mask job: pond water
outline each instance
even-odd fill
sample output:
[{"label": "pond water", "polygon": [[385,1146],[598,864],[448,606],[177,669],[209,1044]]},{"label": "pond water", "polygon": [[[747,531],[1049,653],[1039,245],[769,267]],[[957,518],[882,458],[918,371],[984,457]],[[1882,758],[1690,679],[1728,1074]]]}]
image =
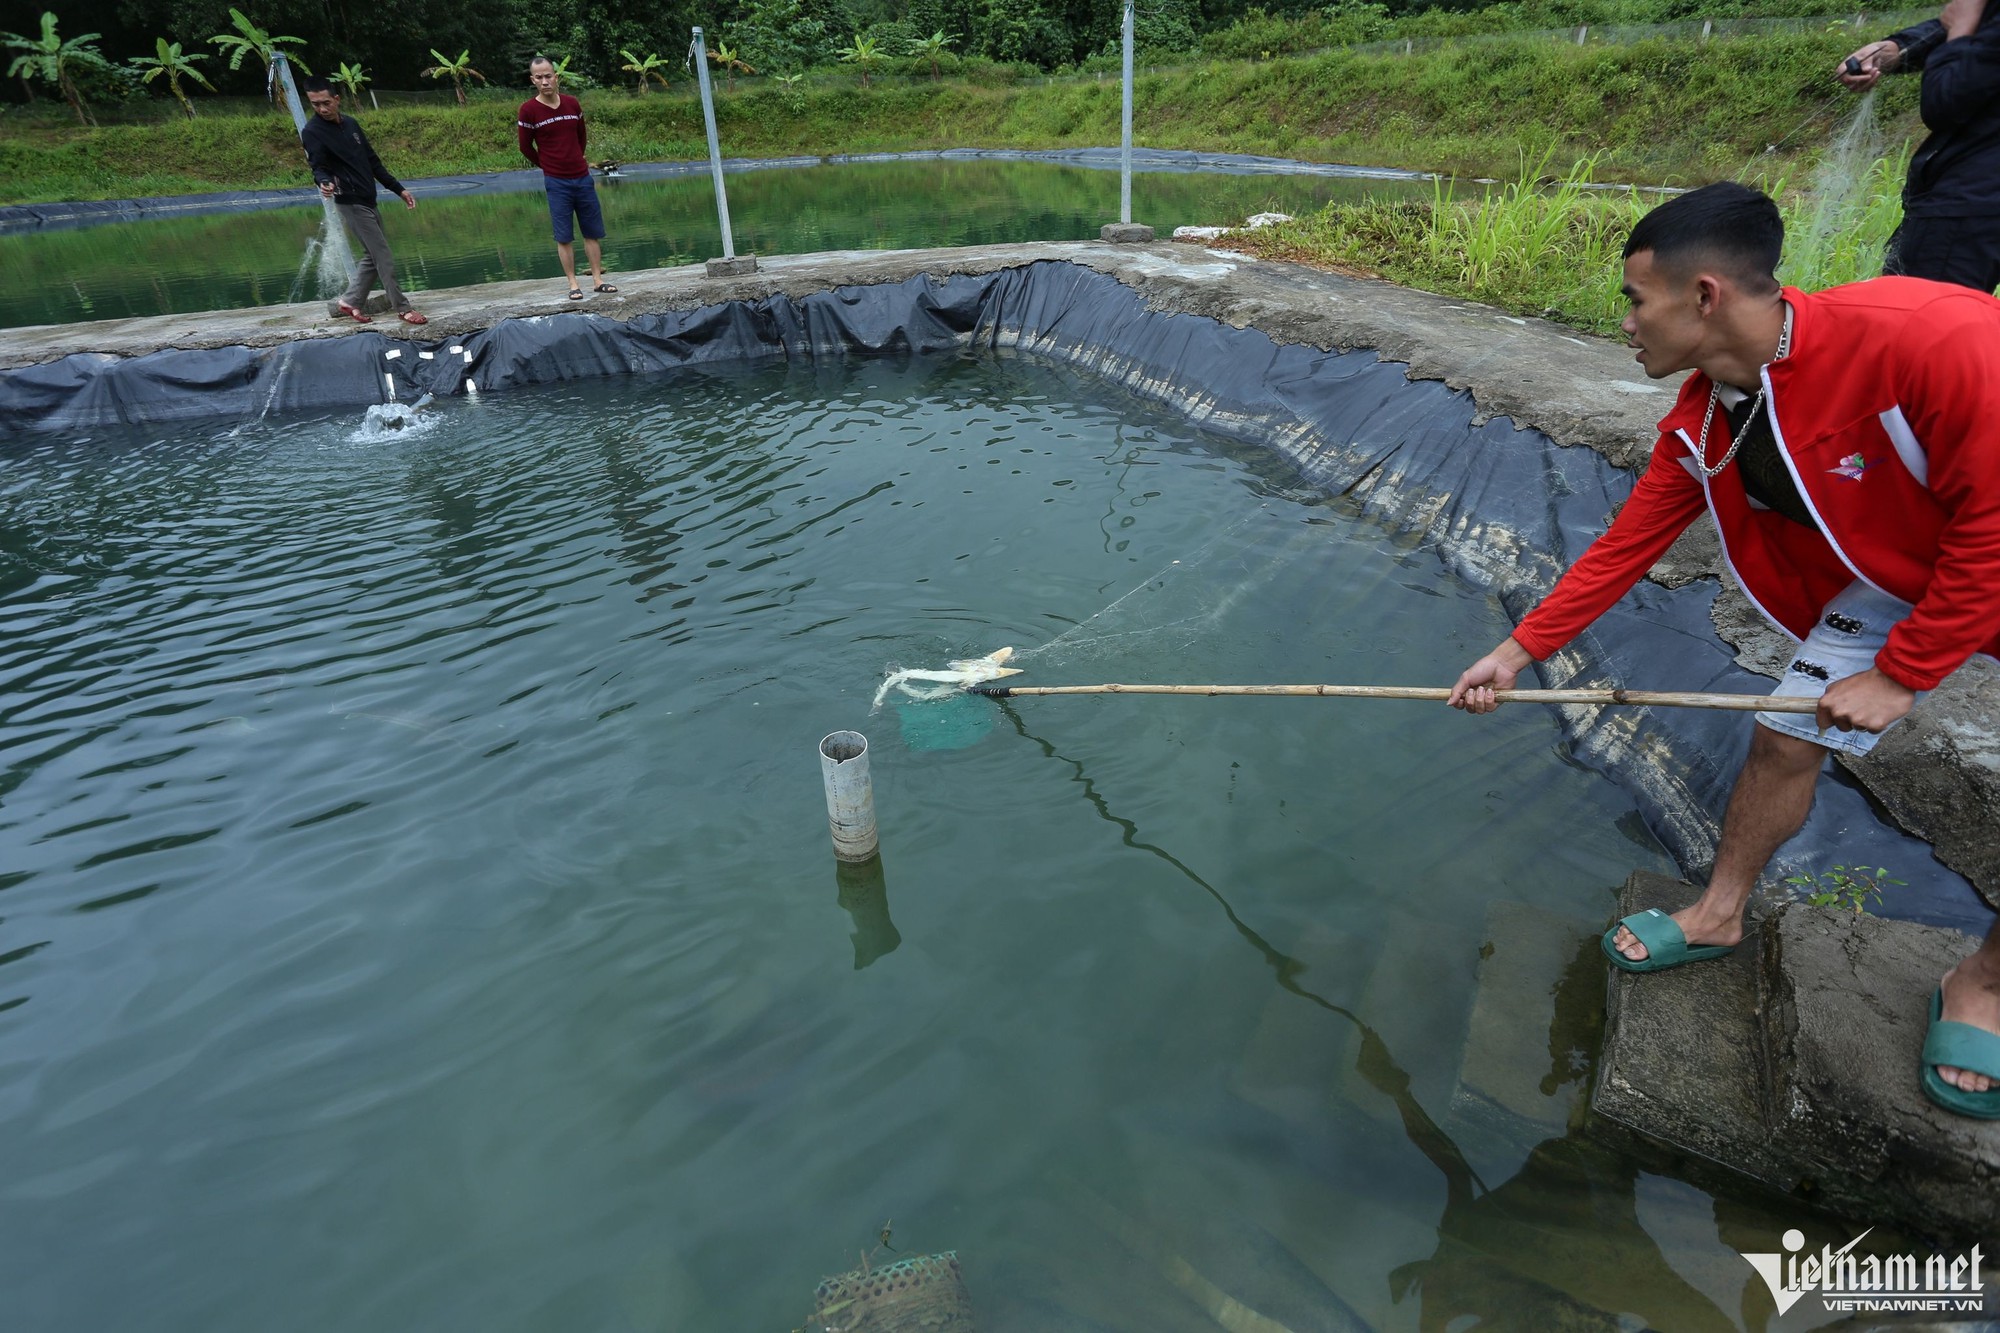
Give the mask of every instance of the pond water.
[{"label": "pond water", "polygon": [[[1086,239],[1119,215],[1117,173],[1041,162],[959,160],[828,165],[742,172],[728,177],[733,237],[738,253],[779,254]],[[322,209],[312,204],[297,208],[154,219],[0,235],[0,328],[247,307],[314,298],[317,282],[300,280],[302,255],[321,227]],[[401,280],[411,291],[535,277],[562,281],[541,190],[457,195],[425,195],[413,212],[384,195],[384,217]],[[1368,177],[1160,172],[1133,176],[1133,216],[1165,233],[1182,224],[1237,224],[1259,210],[1301,214],[1332,201],[1429,196],[1429,182]],[[712,188],[706,175],[600,182],[607,229],[606,258],[614,272],[693,263],[722,253]]]},{"label": "pond water", "polygon": [[[1588,1307],[1661,1329],[1729,1328],[1753,1304],[1738,1249],[1794,1224],[1633,1164],[1564,1130],[1586,1087],[1604,972],[1592,939],[1632,867],[1666,867],[1618,789],[1567,761],[1552,718],[1526,707],[1475,720],[1433,704],[1114,698],[868,703],[885,670],[1016,646],[1029,684],[1102,680],[1440,682],[1502,633],[1504,613],[1431,557],[1303,489],[1271,457],[1213,439],[1098,382],[1024,358],[987,355],[636,378],[442,403],[406,433],[369,434],[350,416],[34,443],[10,460],[0,588],[0,1272],[13,1328],[196,1331],[797,1329],[821,1278],[870,1261],[956,1249],[983,1330],[1213,1330],[1218,1292],[1290,1330],[1441,1327],[1462,1314],[1547,1328]],[[815,745],[848,726],[869,735],[884,857],[871,872],[835,871]]]}]

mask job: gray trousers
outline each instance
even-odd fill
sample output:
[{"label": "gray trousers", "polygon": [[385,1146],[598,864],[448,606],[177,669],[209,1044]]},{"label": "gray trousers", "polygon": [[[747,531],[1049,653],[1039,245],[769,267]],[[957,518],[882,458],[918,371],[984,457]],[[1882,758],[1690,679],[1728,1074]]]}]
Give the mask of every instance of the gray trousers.
[{"label": "gray trousers", "polygon": [[341,301],[358,309],[365,309],[364,303],[371,288],[379,282],[393,309],[399,311],[410,309],[412,304],[395,282],[393,257],[382,227],[378,209],[371,205],[340,203],[337,208],[347,229],[363,250],[353,280],[341,297]]}]

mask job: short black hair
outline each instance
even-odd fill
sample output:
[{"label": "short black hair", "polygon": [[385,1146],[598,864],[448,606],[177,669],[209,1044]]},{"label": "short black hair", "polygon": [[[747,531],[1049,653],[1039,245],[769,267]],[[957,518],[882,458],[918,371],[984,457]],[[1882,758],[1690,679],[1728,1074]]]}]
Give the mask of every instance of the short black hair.
[{"label": "short black hair", "polygon": [[1651,251],[1656,263],[1683,270],[1694,260],[1710,263],[1754,293],[1776,289],[1775,273],[1782,251],[1785,227],[1776,203],[1762,191],[1734,182],[1718,182],[1687,192],[1650,211],[1634,227],[1624,247],[1623,257]]},{"label": "short black hair", "polygon": [[309,94],[315,92],[334,92],[327,78],[316,76],[310,76],[299,81],[298,86],[301,94]]},{"label": "short black hair", "polygon": [[551,58],[544,54],[535,54],[528,63],[530,70],[536,64],[549,64],[553,69],[556,63]]}]

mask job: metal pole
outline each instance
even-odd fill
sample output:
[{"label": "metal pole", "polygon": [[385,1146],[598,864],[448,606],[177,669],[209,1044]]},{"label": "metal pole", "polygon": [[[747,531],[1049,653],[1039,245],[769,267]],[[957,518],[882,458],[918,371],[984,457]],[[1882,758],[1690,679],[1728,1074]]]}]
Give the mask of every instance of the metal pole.
[{"label": "metal pole", "polygon": [[1131,166],[1132,148],[1134,0],[1125,0],[1123,15],[1122,83],[1123,87],[1120,174],[1120,224],[1131,224]]},{"label": "metal pole", "polygon": [[703,111],[714,187],[719,217],[724,261],[734,260],[735,255],[714,112],[703,29],[697,26],[692,29],[695,59]]}]

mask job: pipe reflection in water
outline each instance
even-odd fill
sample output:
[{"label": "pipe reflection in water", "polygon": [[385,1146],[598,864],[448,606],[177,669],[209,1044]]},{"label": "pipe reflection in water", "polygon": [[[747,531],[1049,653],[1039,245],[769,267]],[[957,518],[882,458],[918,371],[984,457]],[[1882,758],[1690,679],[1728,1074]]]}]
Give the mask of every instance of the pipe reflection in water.
[{"label": "pipe reflection in water", "polygon": [[902,937],[890,917],[882,858],[878,854],[863,862],[835,861],[839,905],[849,914],[855,928],[851,936],[854,953],[854,968],[859,971],[899,947]]}]

